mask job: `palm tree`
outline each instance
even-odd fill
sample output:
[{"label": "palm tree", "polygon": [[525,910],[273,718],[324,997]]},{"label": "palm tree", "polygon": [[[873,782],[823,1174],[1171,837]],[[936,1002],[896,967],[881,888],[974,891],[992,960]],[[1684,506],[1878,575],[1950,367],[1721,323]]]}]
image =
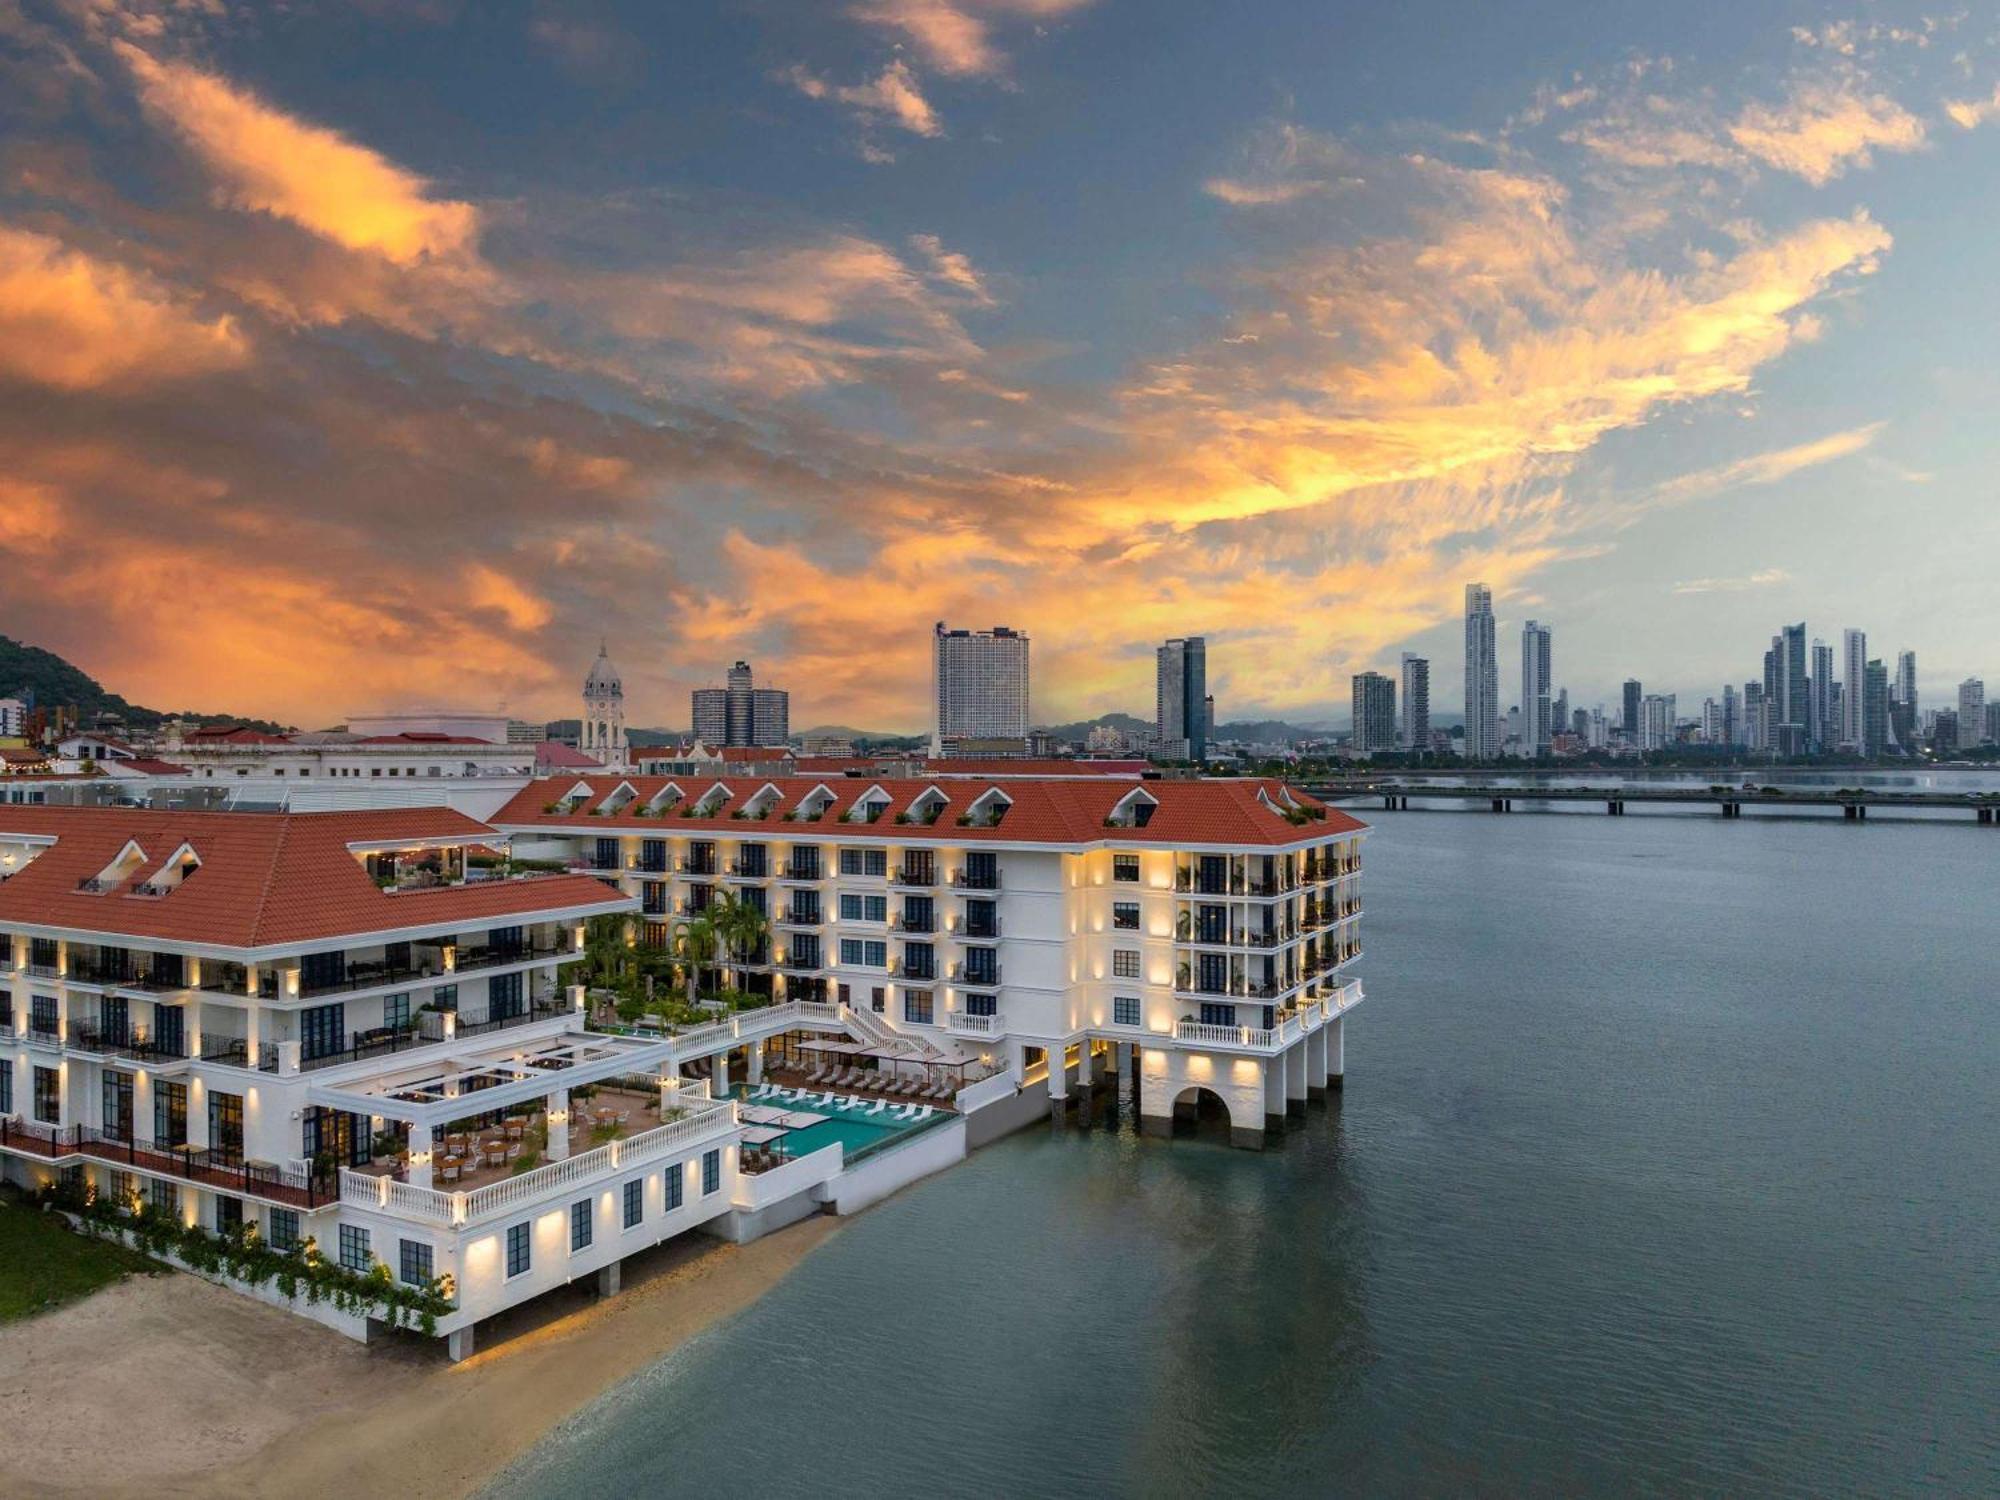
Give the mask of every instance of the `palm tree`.
[{"label": "palm tree", "polygon": [[718,903],[676,923],[674,931],[682,949],[688,1004],[692,1007],[697,1001],[700,969],[714,963],[717,943],[721,935],[716,917]]},{"label": "palm tree", "polygon": [[731,956],[740,962],[746,955],[755,951],[769,933],[769,920],[764,912],[744,899],[724,895],[718,903],[712,917],[718,933]]}]

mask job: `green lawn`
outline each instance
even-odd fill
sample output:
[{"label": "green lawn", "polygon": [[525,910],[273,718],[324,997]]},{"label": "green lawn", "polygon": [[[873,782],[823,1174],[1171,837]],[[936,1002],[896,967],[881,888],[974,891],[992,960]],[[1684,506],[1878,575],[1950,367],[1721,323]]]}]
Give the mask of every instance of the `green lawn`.
[{"label": "green lawn", "polygon": [[146,1257],[118,1245],[73,1233],[61,1218],[13,1203],[0,1202],[0,1324],[15,1320],[79,1299],[132,1273],[161,1269]]}]

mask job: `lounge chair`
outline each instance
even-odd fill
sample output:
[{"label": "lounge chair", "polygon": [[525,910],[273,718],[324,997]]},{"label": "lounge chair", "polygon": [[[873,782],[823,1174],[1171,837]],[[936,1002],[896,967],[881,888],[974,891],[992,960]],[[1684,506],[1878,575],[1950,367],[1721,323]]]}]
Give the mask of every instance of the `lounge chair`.
[{"label": "lounge chair", "polygon": [[928,1118],[935,1112],[933,1106],[926,1104],[919,1107],[915,1118],[920,1120]]},{"label": "lounge chair", "polygon": [[871,1115],[879,1115],[886,1109],[886,1101],[877,1098],[868,1108],[865,1112]]}]

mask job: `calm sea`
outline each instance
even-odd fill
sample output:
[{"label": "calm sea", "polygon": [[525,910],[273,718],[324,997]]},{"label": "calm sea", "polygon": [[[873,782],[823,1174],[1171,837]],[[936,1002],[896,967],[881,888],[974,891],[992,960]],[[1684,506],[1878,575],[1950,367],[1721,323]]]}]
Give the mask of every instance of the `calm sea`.
[{"label": "calm sea", "polygon": [[1381,813],[1366,849],[1366,1007],[1347,1023],[1348,1090],[1260,1156],[1195,1139],[1143,1141],[1120,1122],[1018,1135],[855,1220],[763,1301],[597,1403],[495,1486],[497,1496],[557,1500],[585,1494],[1063,1496],[1601,1493],[1815,1495],[2000,1493],[2000,830],[1959,822],[1857,825],[1818,819],[1545,816]]}]

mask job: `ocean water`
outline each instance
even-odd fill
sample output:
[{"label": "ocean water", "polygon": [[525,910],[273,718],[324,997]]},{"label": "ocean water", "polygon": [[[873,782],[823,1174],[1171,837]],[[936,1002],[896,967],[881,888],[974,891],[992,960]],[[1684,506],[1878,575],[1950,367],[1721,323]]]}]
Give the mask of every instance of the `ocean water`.
[{"label": "ocean water", "polygon": [[1364,858],[1366,1005],[1347,1022],[1347,1090],[1259,1156],[1199,1138],[1140,1140],[1127,1107],[1085,1129],[1025,1131],[856,1219],[758,1304],[597,1402],[493,1486],[507,1500],[599,1494],[1056,1496],[1478,1494],[1994,1495],[2000,1483],[2000,830],[1965,822],[1855,825],[1815,818],[1592,817],[1378,812]]}]

